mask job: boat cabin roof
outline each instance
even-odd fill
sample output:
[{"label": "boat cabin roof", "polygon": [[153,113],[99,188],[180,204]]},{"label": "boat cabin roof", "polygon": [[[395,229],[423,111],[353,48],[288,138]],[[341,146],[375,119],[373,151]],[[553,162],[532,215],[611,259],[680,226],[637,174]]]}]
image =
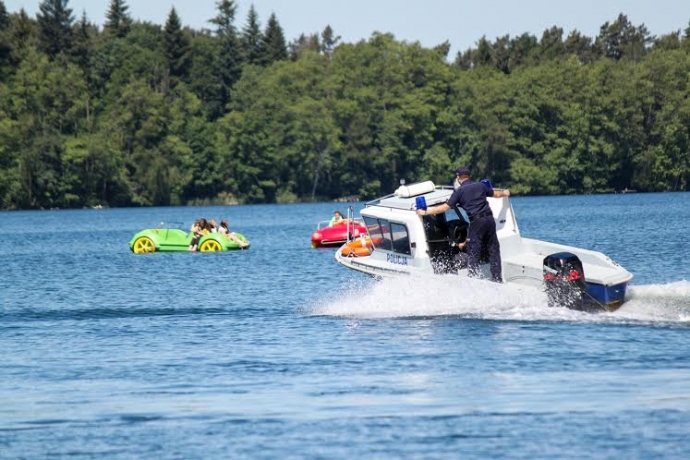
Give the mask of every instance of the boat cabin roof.
[{"label": "boat cabin roof", "polygon": [[432,206],[446,202],[452,193],[454,188],[447,186],[435,186],[433,190],[418,194],[407,196],[400,196],[396,193],[382,197],[366,203],[365,206],[379,206],[403,210],[413,211],[417,209],[416,202],[417,197],[424,196],[427,206]]},{"label": "boat cabin roof", "polygon": [[[427,207],[446,203],[448,199],[455,189],[451,186],[437,186],[431,181],[427,181],[399,187],[394,193],[366,203],[364,209],[359,212],[366,219],[368,217],[389,219],[410,224],[417,222],[422,223],[415,212],[418,208],[417,199],[423,196]],[[519,230],[509,197],[494,198],[490,197],[488,202],[496,221],[498,239],[510,236],[519,236]],[[454,219],[458,212],[462,212],[465,220],[469,221],[461,208],[445,211],[450,214],[446,219]]]}]

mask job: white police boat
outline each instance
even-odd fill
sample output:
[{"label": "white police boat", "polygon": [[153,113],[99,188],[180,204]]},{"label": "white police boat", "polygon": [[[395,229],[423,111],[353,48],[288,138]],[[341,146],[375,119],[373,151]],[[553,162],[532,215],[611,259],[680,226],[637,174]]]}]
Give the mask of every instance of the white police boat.
[{"label": "white police boat", "polygon": [[[457,244],[467,236],[468,220],[463,210],[458,208],[452,209],[443,214],[418,216],[415,210],[424,203],[429,206],[445,203],[454,190],[449,186],[436,186],[431,180],[406,186],[402,185],[394,193],[366,203],[360,213],[367,227],[373,250],[360,257],[344,250],[336,251],[336,261],[348,268],[377,277],[382,277],[430,273],[439,274],[466,274],[466,268],[458,268],[456,262]],[[527,238],[521,236],[510,198],[487,198],[495,221],[500,244],[503,282],[520,284],[546,290],[550,305],[559,305],[586,311],[612,311],[623,305],[628,284],[633,277],[631,273],[600,252]],[[484,263],[481,271],[489,278],[489,265]]]}]

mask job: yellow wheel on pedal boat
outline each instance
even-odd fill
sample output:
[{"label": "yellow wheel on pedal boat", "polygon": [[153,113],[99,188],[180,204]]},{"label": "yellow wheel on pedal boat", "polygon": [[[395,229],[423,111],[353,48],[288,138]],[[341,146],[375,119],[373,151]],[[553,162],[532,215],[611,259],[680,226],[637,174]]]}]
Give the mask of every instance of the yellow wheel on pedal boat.
[{"label": "yellow wheel on pedal boat", "polygon": [[138,254],[141,253],[152,253],[156,251],[155,245],[152,240],[146,237],[141,237],[134,242],[133,248],[133,252]]},{"label": "yellow wheel on pedal boat", "polygon": [[213,252],[222,251],[223,249],[221,245],[218,241],[214,240],[208,240],[204,242],[200,246],[199,250],[202,252]]}]

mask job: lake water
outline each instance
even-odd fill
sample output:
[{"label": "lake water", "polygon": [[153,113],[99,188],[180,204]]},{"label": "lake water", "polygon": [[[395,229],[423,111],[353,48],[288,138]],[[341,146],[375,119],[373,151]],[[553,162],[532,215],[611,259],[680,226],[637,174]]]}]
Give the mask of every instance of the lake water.
[{"label": "lake water", "polygon": [[[106,459],[445,458],[549,458],[628,459],[685,458],[690,450],[690,243],[690,193],[512,198],[522,235],[602,251],[635,274],[626,304],[615,313],[595,315],[546,306],[543,293],[517,291],[506,285],[477,286],[466,279],[452,276],[376,281],[335,264],[333,250],[311,250],[309,238],[316,224],[347,204],[318,204],[16,212],[0,213],[0,254],[3,265],[0,297],[0,459],[87,458]],[[253,242],[248,251],[224,253],[131,254],[128,243],[134,233],[165,221],[190,223],[199,217],[230,217],[230,226]]]}]

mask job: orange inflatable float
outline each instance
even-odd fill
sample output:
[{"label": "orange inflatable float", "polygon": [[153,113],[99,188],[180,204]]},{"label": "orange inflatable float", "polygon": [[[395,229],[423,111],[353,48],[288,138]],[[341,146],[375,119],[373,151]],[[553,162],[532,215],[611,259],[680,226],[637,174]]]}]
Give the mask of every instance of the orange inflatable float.
[{"label": "orange inflatable float", "polygon": [[365,257],[370,255],[373,249],[373,245],[371,240],[368,236],[363,238],[358,238],[354,240],[344,244],[341,248],[341,255],[345,257]]}]

